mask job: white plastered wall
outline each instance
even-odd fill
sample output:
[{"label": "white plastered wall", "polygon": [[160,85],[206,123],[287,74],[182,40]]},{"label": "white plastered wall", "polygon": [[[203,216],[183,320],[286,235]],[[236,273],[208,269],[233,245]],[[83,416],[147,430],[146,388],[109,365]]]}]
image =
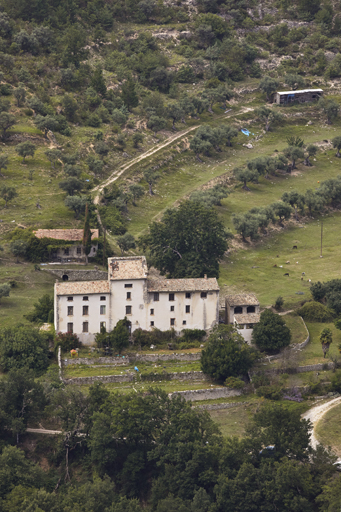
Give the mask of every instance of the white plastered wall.
[{"label": "white plastered wall", "polygon": [[[73,332],[77,334],[81,342],[85,345],[90,345],[94,343],[96,333],[100,332],[100,322],[106,322],[107,331],[109,326],[110,306],[110,297],[108,293],[102,293],[100,294],[87,294],[88,300],[86,301],[83,300],[84,295],[68,295],[73,297],[73,301],[68,301],[68,296],[57,296],[55,303],[55,327],[57,332],[67,333],[68,323],[73,323]],[[88,333],[83,333],[83,322],[88,322]],[[68,317],[68,306],[73,306],[73,315]],[[83,315],[83,306],[88,306],[89,315]],[[100,314],[100,306],[105,306],[105,314]],[[105,301],[100,300],[101,296],[106,297]]]}]

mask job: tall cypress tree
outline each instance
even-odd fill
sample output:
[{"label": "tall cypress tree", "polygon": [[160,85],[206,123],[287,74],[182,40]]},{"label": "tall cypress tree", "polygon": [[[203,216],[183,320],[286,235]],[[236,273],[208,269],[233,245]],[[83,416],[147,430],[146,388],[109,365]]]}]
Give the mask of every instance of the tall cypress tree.
[{"label": "tall cypress tree", "polygon": [[124,103],[128,109],[129,110],[132,108],[137,106],[139,102],[138,97],[135,90],[135,85],[132,79],[130,77],[122,86],[122,90],[121,97]]},{"label": "tall cypress tree", "polygon": [[88,207],[88,203],[86,203],[85,213],[85,217],[83,235],[83,240],[82,242],[85,254],[86,260],[86,265],[88,262],[88,256],[91,250],[91,238],[92,234],[90,229],[89,214]]}]

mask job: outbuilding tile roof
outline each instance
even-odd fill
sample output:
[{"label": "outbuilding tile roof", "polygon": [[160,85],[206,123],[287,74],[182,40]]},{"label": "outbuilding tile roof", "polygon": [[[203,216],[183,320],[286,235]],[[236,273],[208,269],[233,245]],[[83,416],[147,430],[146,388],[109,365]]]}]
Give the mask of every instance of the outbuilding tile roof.
[{"label": "outbuilding tile roof", "polygon": [[260,314],[254,313],[250,313],[248,314],[236,314],[234,315],[234,319],[237,323],[238,324],[254,324],[259,322],[260,320]]},{"label": "outbuilding tile roof", "polygon": [[147,278],[148,272],[147,262],[145,256],[134,256],[132,257],[117,257],[109,258],[108,262],[109,274],[109,278],[112,280],[124,280],[145,279]]},{"label": "outbuilding tile roof", "polygon": [[219,291],[219,286],[216,278],[194,278],[190,279],[175,279],[155,280],[147,279],[147,288],[148,292],[176,292],[213,291]]},{"label": "outbuilding tile roof", "polygon": [[76,282],[69,282],[55,283],[55,289],[56,295],[85,295],[92,294],[109,293],[109,281],[78,281]]},{"label": "outbuilding tile roof", "polygon": [[255,305],[259,305],[259,302],[257,298],[254,294],[235,294],[231,295],[227,295],[225,298],[228,305],[233,307],[234,306],[244,306]]},{"label": "outbuilding tile roof", "polygon": [[[39,229],[33,232],[38,239],[45,238],[49,238],[58,240],[75,241],[82,241],[83,237],[83,229]],[[92,234],[91,239],[98,238],[99,236],[99,229],[91,229]]]}]

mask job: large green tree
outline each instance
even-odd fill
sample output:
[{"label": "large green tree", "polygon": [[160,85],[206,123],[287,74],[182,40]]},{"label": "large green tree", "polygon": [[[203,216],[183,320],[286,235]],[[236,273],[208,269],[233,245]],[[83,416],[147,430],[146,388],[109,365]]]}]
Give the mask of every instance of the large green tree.
[{"label": "large green tree", "polygon": [[8,371],[13,369],[30,368],[37,374],[43,373],[46,369],[48,365],[48,357],[49,353],[48,342],[48,335],[37,328],[22,324],[17,324],[13,326],[0,330],[0,365],[3,371]]},{"label": "large green tree", "polygon": [[269,353],[276,353],[281,349],[289,345],[291,340],[291,334],[290,330],[286,325],[282,317],[268,309],[261,313],[260,320],[254,327],[252,335],[253,343],[255,343],[259,350]]},{"label": "large green tree", "polygon": [[48,294],[46,294],[39,298],[37,302],[33,304],[33,308],[34,308],[32,312],[25,315],[25,318],[31,322],[36,323],[47,323],[49,320],[49,316],[51,316],[51,310],[53,313],[54,304],[54,300],[52,296]]},{"label": "large green tree", "polygon": [[145,250],[149,250],[154,264],[161,272],[175,278],[190,277],[203,277],[205,273],[210,277],[219,277],[219,261],[223,256],[228,247],[227,242],[229,235],[225,230],[223,225],[219,220],[215,210],[195,201],[186,200],[177,208],[167,210],[160,222],[153,222],[149,227],[149,233],[140,237],[138,244]]},{"label": "large green tree", "polygon": [[257,352],[247,344],[242,336],[240,335],[235,327],[231,325],[221,325],[214,328],[208,340],[207,346],[202,350],[200,363],[202,371],[217,381],[223,381],[232,376],[236,377],[240,375],[245,375],[252,367],[257,357]]}]

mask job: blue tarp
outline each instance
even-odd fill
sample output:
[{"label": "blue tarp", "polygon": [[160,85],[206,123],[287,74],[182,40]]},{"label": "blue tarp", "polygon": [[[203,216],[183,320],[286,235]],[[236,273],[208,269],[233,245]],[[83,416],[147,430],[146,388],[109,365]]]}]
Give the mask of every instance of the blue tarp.
[{"label": "blue tarp", "polygon": [[134,370],[138,372],[139,371],[137,367],[135,365]]},{"label": "blue tarp", "polygon": [[246,135],[249,136],[250,134],[250,132],[249,131],[245,129],[241,129],[241,132]]}]

